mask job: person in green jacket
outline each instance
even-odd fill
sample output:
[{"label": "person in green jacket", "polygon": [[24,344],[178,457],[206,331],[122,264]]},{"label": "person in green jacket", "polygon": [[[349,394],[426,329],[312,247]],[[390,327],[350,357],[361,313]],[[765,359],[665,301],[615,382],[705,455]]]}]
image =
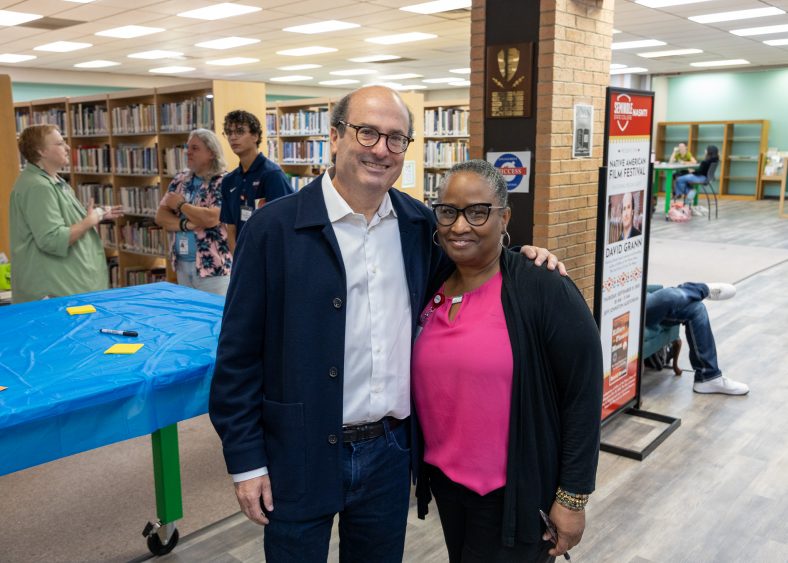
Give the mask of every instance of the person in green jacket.
[{"label": "person in green jacket", "polygon": [[104,289],[108,288],[108,272],[102,242],[95,228],[101,220],[113,219],[121,215],[121,207],[94,207],[92,199],[86,209],[78,200],[69,184],[57,172],[69,164],[69,148],[55,125],[34,125],[23,130],[18,140],[20,152],[28,162],[14,184],[10,198],[11,285],[13,304]]}]

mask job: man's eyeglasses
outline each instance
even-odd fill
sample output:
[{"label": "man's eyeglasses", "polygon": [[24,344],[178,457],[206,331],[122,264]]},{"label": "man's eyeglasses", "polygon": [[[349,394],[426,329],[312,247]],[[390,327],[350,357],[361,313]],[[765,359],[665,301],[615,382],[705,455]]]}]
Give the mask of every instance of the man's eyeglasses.
[{"label": "man's eyeglasses", "polygon": [[229,138],[235,136],[239,137],[249,133],[249,129],[244,127],[241,127],[233,129],[225,129],[222,134],[225,138]]},{"label": "man's eyeglasses", "polygon": [[356,139],[361,146],[370,147],[375,146],[379,140],[381,136],[386,137],[386,145],[389,151],[396,154],[400,154],[405,152],[410,144],[414,139],[401,134],[388,134],[382,133],[371,127],[367,126],[359,126],[343,121],[339,121],[340,124],[355,129],[356,133]]},{"label": "man's eyeglasses", "polygon": [[433,204],[433,212],[439,225],[448,227],[455,223],[460,214],[463,214],[466,220],[470,225],[478,227],[484,225],[489,218],[492,209],[504,209],[504,207],[498,206],[494,206],[489,203],[479,203],[460,208],[446,204]]}]

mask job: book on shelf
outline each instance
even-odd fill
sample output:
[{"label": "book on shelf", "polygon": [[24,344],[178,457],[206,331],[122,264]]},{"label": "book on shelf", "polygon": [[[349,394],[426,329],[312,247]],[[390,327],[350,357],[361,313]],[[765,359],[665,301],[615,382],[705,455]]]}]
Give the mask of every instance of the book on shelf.
[{"label": "book on shelf", "polygon": [[110,147],[107,143],[102,145],[80,145],[74,150],[72,158],[74,166],[74,171],[78,173],[85,173],[110,174]]},{"label": "book on shelf", "polygon": [[297,191],[304,187],[311,182],[317,177],[315,176],[308,176],[288,175],[288,177],[290,184],[293,189]]},{"label": "book on shelf", "polygon": [[461,108],[452,108],[436,107],[438,108],[425,109],[425,136],[467,136],[470,110]]},{"label": "book on shelf", "polygon": [[440,141],[428,140],[425,143],[425,166],[436,168],[449,168],[455,164],[469,160],[469,145],[467,140]]},{"label": "book on shelf", "polygon": [[67,134],[66,123],[66,113],[65,109],[57,108],[51,108],[47,110],[33,110],[33,124],[39,125],[46,124],[51,124],[56,125],[64,136]]},{"label": "book on shelf", "polygon": [[138,221],[131,221],[122,226],[121,233],[122,239],[121,244],[121,248],[128,251],[153,255],[165,255],[167,238],[165,231],[156,225],[151,220]]},{"label": "book on shelf", "polygon": [[156,130],[156,124],[155,107],[151,104],[133,104],[123,107],[117,107],[112,109],[113,134],[155,134]]},{"label": "book on shelf", "polygon": [[112,248],[117,248],[117,227],[115,223],[109,221],[105,222],[99,223],[98,228],[98,233],[105,247]]},{"label": "book on shelf", "polygon": [[157,211],[161,199],[159,185],[149,185],[147,186],[125,186],[119,188],[120,204],[123,208],[123,212],[127,214],[140,215],[154,217]]},{"label": "book on shelf", "polygon": [[28,112],[16,110],[15,113],[15,121],[16,131],[20,132],[32,124],[30,113]]},{"label": "book on shelf", "polygon": [[157,147],[144,147],[137,145],[120,144],[114,149],[115,161],[115,174],[158,175],[158,152]]},{"label": "book on shelf", "polygon": [[330,163],[330,155],[329,142],[326,140],[307,140],[303,141],[286,141],[282,143],[282,156],[281,163],[286,164],[304,164],[327,165]]},{"label": "book on shelf", "polygon": [[176,102],[164,103],[160,106],[161,123],[160,128],[162,132],[188,132],[197,128],[213,129],[213,105],[211,99],[201,96]]},{"label": "book on shelf", "polygon": [[159,268],[149,269],[140,267],[138,268],[125,268],[126,277],[125,284],[127,286],[139,285],[166,281],[166,270],[163,268]]},{"label": "book on shelf", "polygon": [[185,144],[164,149],[164,165],[163,172],[165,175],[174,176],[183,170],[187,168],[187,145]]},{"label": "book on shelf", "polygon": [[278,140],[269,138],[267,140],[267,152],[266,157],[276,162],[279,160]]},{"label": "book on shelf", "polygon": [[277,133],[277,117],[275,113],[266,113],[266,131],[268,132],[269,136],[273,135],[274,137]]},{"label": "book on shelf", "polygon": [[317,109],[315,110],[301,110],[294,112],[285,113],[280,116],[278,135],[328,135],[329,129],[329,114],[328,109]]},{"label": "book on shelf", "polygon": [[109,274],[109,288],[115,288],[120,287],[119,270],[119,265],[117,256],[112,256],[107,259],[107,263]]},{"label": "book on shelf", "polygon": [[86,208],[88,206],[90,199],[93,199],[94,205],[99,206],[109,206],[114,205],[114,195],[112,185],[95,183],[81,183],[77,185],[76,193],[79,200]]},{"label": "book on shelf", "polygon": [[71,135],[76,136],[104,135],[108,134],[109,126],[108,113],[106,108],[102,105],[91,105],[79,103],[71,106],[71,122],[72,128]]}]

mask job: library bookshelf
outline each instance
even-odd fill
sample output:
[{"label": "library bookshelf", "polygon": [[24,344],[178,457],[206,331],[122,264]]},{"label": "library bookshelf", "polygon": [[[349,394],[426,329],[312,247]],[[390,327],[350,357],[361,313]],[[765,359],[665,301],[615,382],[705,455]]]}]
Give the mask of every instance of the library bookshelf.
[{"label": "library bookshelf", "polygon": [[[70,169],[61,171],[84,205],[92,198],[97,205],[124,205],[124,216],[113,221],[102,222],[97,228],[104,244],[110,270],[110,287],[116,287],[176,279],[168,257],[170,244],[169,236],[153,222],[158,204],[176,174],[186,167],[185,147],[190,131],[196,128],[210,129],[219,136],[228,170],[237,166],[237,158],[221,134],[224,114],[234,109],[244,109],[260,116],[265,114],[265,84],[206,80],[189,84],[168,87],[120,91],[98,95],[40,100],[14,104],[14,116],[17,132],[29,124],[50,123],[58,125],[71,147],[72,160]],[[8,193],[0,194],[7,203],[11,188]]]},{"label": "library bookshelf", "polygon": [[470,113],[468,100],[444,100],[424,102],[424,201],[433,202],[437,196],[437,188],[445,172],[454,165],[469,159],[469,138],[468,125]]}]

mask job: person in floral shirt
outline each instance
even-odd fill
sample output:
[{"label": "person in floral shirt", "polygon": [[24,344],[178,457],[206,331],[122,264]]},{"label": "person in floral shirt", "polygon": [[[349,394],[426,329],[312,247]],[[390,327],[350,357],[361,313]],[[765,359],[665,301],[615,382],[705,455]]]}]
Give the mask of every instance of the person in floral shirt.
[{"label": "person in floral shirt", "polygon": [[156,224],[174,234],[171,250],[171,258],[179,284],[225,296],[229,282],[232,263],[226,228],[219,219],[222,201],[221,190],[221,181],[225,173],[225,165],[219,140],[212,131],[205,129],[195,129],[189,136],[187,147],[187,168],[175,177],[168,188],[168,192],[161,201],[156,216]]}]

